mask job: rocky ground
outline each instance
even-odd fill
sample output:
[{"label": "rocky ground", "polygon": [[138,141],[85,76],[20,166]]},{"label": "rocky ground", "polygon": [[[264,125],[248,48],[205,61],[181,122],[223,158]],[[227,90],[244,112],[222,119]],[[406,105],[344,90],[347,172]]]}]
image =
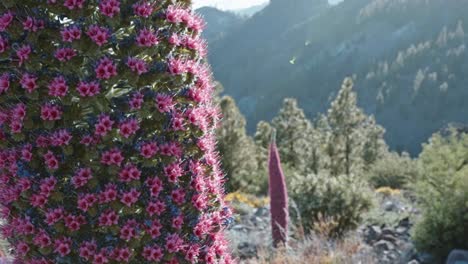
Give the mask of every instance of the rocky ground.
[{"label": "rocky ground", "polygon": [[[415,207],[414,201],[409,194],[387,195],[378,194],[376,207],[366,216],[365,223],[360,226],[356,232],[350,235],[355,236],[354,240],[359,241],[359,248],[355,254],[358,255],[371,255],[369,262],[362,264],[420,264],[431,263],[431,258],[430,254],[426,254],[416,251],[415,247],[411,240],[411,230],[415,221],[419,215],[419,210]],[[256,208],[240,203],[235,206],[237,213],[237,218],[235,223],[229,231],[229,233],[236,256],[249,263],[247,260],[256,258],[261,254],[264,249],[271,248],[270,227],[269,210],[267,206]],[[323,242],[329,244],[332,242]]]}]

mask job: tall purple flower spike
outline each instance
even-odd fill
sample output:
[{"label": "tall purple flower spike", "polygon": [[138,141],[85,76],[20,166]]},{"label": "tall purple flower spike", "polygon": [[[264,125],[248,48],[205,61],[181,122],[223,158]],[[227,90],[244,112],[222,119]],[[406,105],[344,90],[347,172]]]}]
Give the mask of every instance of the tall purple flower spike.
[{"label": "tall purple flower spike", "polygon": [[233,263],[224,233],[225,226],[232,220],[230,209],[224,198],[224,174],[220,168],[215,136],[219,113],[212,100],[213,86],[210,69],[206,62],[206,42],[200,37],[205,22],[191,10],[190,0],[2,0],[0,6],[0,215],[6,222],[1,228],[1,235],[11,243],[16,263],[40,264],[69,263],[211,263],[222,264]]},{"label": "tall purple flower spike", "polygon": [[289,218],[288,211],[288,197],[284,174],[282,170],[280,158],[276,143],[276,132],[274,129],[272,136],[269,152],[269,184],[270,206],[272,230],[273,245],[275,246],[287,243],[288,219]]}]

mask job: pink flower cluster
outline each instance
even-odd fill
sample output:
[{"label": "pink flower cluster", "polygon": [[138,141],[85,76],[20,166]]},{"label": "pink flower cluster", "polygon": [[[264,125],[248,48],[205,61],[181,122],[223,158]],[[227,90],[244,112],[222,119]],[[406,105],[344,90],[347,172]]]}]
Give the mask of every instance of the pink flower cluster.
[{"label": "pink flower cluster", "polygon": [[100,59],[99,63],[95,70],[96,76],[99,79],[109,79],[112,77],[117,75],[117,67],[115,63],[109,58],[107,57],[103,57],[105,58]]},{"label": "pink flower cluster", "polygon": [[120,1],[118,0],[101,0],[99,6],[100,12],[106,16],[111,17],[111,18],[119,14],[120,10]]},{"label": "pink flower cluster", "polygon": [[56,59],[57,59],[61,62],[69,61],[70,60],[77,55],[76,51],[74,49],[70,48],[61,48],[57,49],[54,55]]},{"label": "pink flower cluster", "polygon": [[[118,0],[46,0],[32,4],[26,2],[22,8],[15,6],[0,15],[0,54],[11,57],[5,62],[19,71],[0,72],[0,93],[10,103],[0,110],[0,140],[8,143],[6,148],[0,149],[0,216],[8,222],[0,228],[0,233],[9,239],[14,249],[17,263],[50,264],[65,259],[71,263],[144,263],[149,262],[227,264],[232,263],[222,229],[228,224],[231,212],[224,200],[223,178],[213,129],[220,117],[212,101],[213,87],[211,74],[202,57],[206,55],[206,43],[201,39],[202,20],[179,0],[165,2],[149,0],[124,1]],[[16,38],[12,29],[27,31],[27,39]],[[41,37],[47,31],[50,40],[43,41]],[[24,7],[32,12],[24,14]],[[21,101],[27,97],[27,105]]]},{"label": "pink flower cluster", "polygon": [[152,15],[152,14],[154,10],[154,4],[149,3],[146,1],[141,1],[143,2],[136,3],[132,6],[134,11],[135,15],[142,17],[147,18]]},{"label": "pink flower cluster", "polygon": [[152,30],[147,28],[143,28],[145,29],[140,30],[136,39],[137,45],[141,47],[151,47],[156,45],[160,42],[159,41],[157,34]]},{"label": "pink flower cluster", "polygon": [[45,25],[45,24],[44,20],[41,20],[28,16],[26,20],[23,23],[24,30],[35,32],[36,32],[39,30],[44,29]]},{"label": "pink flower cluster", "polygon": [[140,125],[137,119],[132,118],[127,120],[119,124],[119,132],[122,137],[127,138],[128,138],[133,135],[140,129]]},{"label": "pink flower cluster", "polygon": [[107,43],[110,36],[109,30],[103,27],[101,27],[96,25],[91,25],[86,33],[98,46],[101,46]]},{"label": "pink flower cluster", "polygon": [[127,61],[127,65],[133,72],[137,72],[138,75],[140,75],[148,72],[148,66],[146,62],[142,59],[135,58],[133,57],[129,57]]},{"label": "pink flower cluster", "polygon": [[8,11],[0,16],[0,32],[4,32],[9,26],[13,20],[14,17],[12,12],[10,11]]},{"label": "pink flower cluster", "polygon": [[59,77],[55,77],[49,84],[48,86],[49,92],[47,93],[51,96],[59,97],[63,97],[66,96],[67,93],[69,88],[64,77],[62,76],[57,76]]},{"label": "pink flower cluster", "polygon": [[100,90],[100,86],[98,82],[97,81],[87,82],[83,82],[83,81],[79,83],[76,89],[81,97],[91,97],[96,95],[99,94]]},{"label": "pink flower cluster", "polygon": [[81,37],[81,31],[79,27],[77,26],[72,26],[62,29],[60,33],[61,33],[62,41],[67,42],[72,42],[75,40],[79,40]]},{"label": "pink flower cluster", "polygon": [[44,120],[51,121],[60,120],[61,118],[62,112],[60,107],[55,105],[47,104],[46,104],[41,107],[41,119]]}]

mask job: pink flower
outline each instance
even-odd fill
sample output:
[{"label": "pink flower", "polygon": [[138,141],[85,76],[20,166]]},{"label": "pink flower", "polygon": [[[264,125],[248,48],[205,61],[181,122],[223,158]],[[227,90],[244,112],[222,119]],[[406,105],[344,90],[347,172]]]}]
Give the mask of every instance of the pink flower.
[{"label": "pink flower", "polygon": [[51,177],[45,179],[41,181],[40,188],[40,194],[46,196],[44,197],[49,197],[50,195],[54,190],[57,183],[57,181],[55,177],[51,176]]},{"label": "pink flower", "polygon": [[120,171],[119,176],[119,180],[122,182],[130,182],[134,180],[139,180],[141,175],[141,171],[134,165],[132,164],[128,164]]},{"label": "pink flower", "polygon": [[77,26],[71,26],[61,30],[62,41],[67,42],[72,42],[81,38],[81,31],[79,27]]},{"label": "pink flower", "polygon": [[112,18],[113,17],[118,14],[119,14],[120,10],[120,1],[118,0],[101,0],[100,4],[99,5],[100,12],[105,15]]},{"label": "pink flower", "polygon": [[181,205],[185,200],[185,191],[182,189],[178,189],[171,192],[171,197],[174,202],[179,205]]},{"label": "pink flower", "polygon": [[171,122],[172,128],[175,131],[182,131],[186,129],[185,126],[185,124],[183,116],[179,114],[175,114],[172,118]]},{"label": "pink flower", "polygon": [[82,168],[78,170],[72,178],[71,181],[75,188],[79,188],[85,186],[88,182],[90,180],[93,178],[92,171],[90,168]]},{"label": "pink flower", "polygon": [[181,45],[181,41],[179,37],[176,33],[174,33],[169,37],[168,42],[172,45],[177,46]]},{"label": "pink flower", "polygon": [[151,197],[158,197],[159,194],[162,190],[162,182],[159,178],[155,177],[156,178],[148,178],[146,182],[150,191]]},{"label": "pink flower", "polygon": [[80,226],[86,224],[86,221],[84,217],[80,215],[79,216],[75,216],[71,214],[68,215],[64,217],[65,226],[72,231],[77,231],[82,227]]},{"label": "pink flower", "polygon": [[94,241],[87,241],[85,242],[84,242],[80,245],[79,252],[80,257],[84,258],[85,260],[89,260],[93,258],[96,253],[97,247],[96,242]]},{"label": "pink flower", "polygon": [[19,103],[14,106],[14,107],[11,111],[11,116],[13,119],[14,120],[18,120],[23,121],[26,115],[26,109],[27,109],[25,104],[23,103]]},{"label": "pink flower", "polygon": [[184,219],[183,215],[180,215],[172,219],[172,227],[178,230],[180,230],[182,227],[184,223]]},{"label": "pink flower", "polygon": [[125,247],[126,248],[118,248],[114,249],[114,258],[115,260],[120,262],[124,262],[128,263],[130,261],[130,257],[132,256],[131,250],[129,248]]},{"label": "pink flower", "polygon": [[29,251],[30,249],[27,243],[25,242],[19,242],[16,246],[16,253],[21,256],[25,256]]},{"label": "pink flower", "polygon": [[10,87],[10,79],[9,74],[5,73],[4,74],[0,76],[0,94],[7,92]]},{"label": "pink flower", "polygon": [[81,195],[78,199],[77,203],[77,208],[83,211],[84,212],[88,211],[97,201],[97,199],[95,195],[93,194],[84,194],[86,195]]},{"label": "pink flower", "polygon": [[29,201],[30,203],[33,207],[41,208],[45,207],[44,206],[47,202],[47,197],[45,195],[41,194],[34,194],[30,197]]},{"label": "pink flower", "polygon": [[77,55],[76,51],[74,49],[70,48],[61,48],[57,49],[54,55],[56,59],[57,59],[62,62],[68,61],[70,60]]},{"label": "pink flower", "polygon": [[136,133],[140,128],[140,126],[138,120],[131,118],[119,124],[119,132],[122,137],[127,138],[128,138]]},{"label": "pink flower", "polygon": [[0,38],[0,54],[4,52],[8,49],[9,45],[8,41],[7,39],[2,37],[1,35]]},{"label": "pink flower", "polygon": [[175,105],[171,96],[162,94],[158,94],[156,97],[156,105],[159,111],[159,112],[163,113],[170,112],[172,109],[173,111],[174,105]]},{"label": "pink flower", "polygon": [[103,264],[108,263],[109,259],[107,257],[107,253],[104,248],[98,254],[94,255],[93,264]]},{"label": "pink flower", "polygon": [[64,6],[68,8],[70,10],[78,9],[82,9],[84,4],[85,0],[65,0],[64,2]]},{"label": "pink flower", "polygon": [[143,144],[141,148],[140,153],[143,157],[148,158],[148,159],[153,157],[157,153],[158,149],[157,143],[155,142],[151,142]]},{"label": "pink flower", "polygon": [[32,51],[30,45],[24,45],[19,49],[17,50],[16,54],[19,59],[19,65],[21,66],[24,62],[28,60],[30,55]]},{"label": "pink flower", "polygon": [[44,29],[45,24],[43,20],[39,20],[32,17],[28,16],[26,20],[23,22],[23,26],[24,30],[35,32],[36,32],[41,29]]},{"label": "pink flower", "polygon": [[112,60],[106,57],[100,60],[98,65],[95,70],[96,75],[98,79],[108,79],[112,77],[117,75],[117,67]]},{"label": "pink flower", "polygon": [[7,12],[0,16],[0,32],[4,32],[13,20],[13,13],[10,11]]},{"label": "pink flower", "polygon": [[41,248],[44,248],[50,246],[52,243],[52,241],[50,237],[45,230],[40,230],[38,234],[36,234],[33,240],[33,243],[37,246]]},{"label": "pink flower", "polygon": [[135,15],[142,17],[148,18],[153,12],[154,11],[153,4],[143,1],[144,2],[137,3],[132,6],[134,11]]},{"label": "pink flower", "polygon": [[103,152],[103,154],[101,156],[101,163],[105,164],[106,165],[115,165],[120,166],[122,161],[124,160],[124,158],[121,151],[117,148],[113,148],[113,149]]},{"label": "pink flower", "polygon": [[69,254],[70,254],[71,250],[72,241],[71,238],[67,238],[63,237],[64,238],[58,239],[56,240],[54,244],[54,252],[58,254],[62,257],[64,257]]},{"label": "pink flower", "polygon": [[146,62],[144,60],[132,57],[130,57],[127,61],[127,65],[132,71],[137,72],[138,75],[144,74],[144,73],[148,72],[148,66]]},{"label": "pink flower", "polygon": [[166,243],[165,247],[166,249],[169,253],[173,253],[178,252],[183,249],[183,241],[178,234],[171,234],[166,237]]},{"label": "pink flower", "polygon": [[148,261],[153,261],[160,262],[163,256],[163,251],[160,247],[156,246],[145,246],[142,252],[143,259],[144,258]]},{"label": "pink flower", "polygon": [[99,194],[99,203],[102,204],[111,202],[117,199],[117,186],[114,184],[110,183],[106,185],[104,190]]},{"label": "pink flower", "polygon": [[91,97],[98,94],[100,91],[100,86],[98,82],[96,81],[89,82],[85,82],[81,81],[78,85],[76,89],[80,95],[80,96],[85,97]]},{"label": "pink flower", "polygon": [[28,162],[32,160],[32,146],[31,144],[27,144],[21,148],[21,159]]},{"label": "pink flower", "polygon": [[53,225],[62,219],[64,215],[63,214],[63,209],[61,208],[57,208],[55,209],[50,209],[46,212],[45,217],[46,218],[45,221],[49,226]]},{"label": "pink flower", "polygon": [[102,226],[109,226],[116,225],[118,224],[119,216],[115,211],[109,209],[101,214],[99,218],[99,225]]},{"label": "pink flower", "polygon": [[194,244],[189,247],[190,248],[186,251],[185,255],[185,259],[191,263],[196,263],[198,262],[198,258],[200,251],[200,246],[196,244]]},{"label": "pink flower", "polygon": [[[142,93],[138,92],[137,92],[132,95],[132,97],[129,103],[131,110],[134,110],[141,109],[142,106],[144,102],[144,97]],[[1,88],[1,83],[0,86]]]},{"label": "pink flower", "polygon": [[146,210],[149,216],[157,215],[159,216],[164,212],[166,208],[165,204],[161,201],[156,201],[158,202],[150,202],[147,207]]},{"label": "pink flower", "polygon": [[136,232],[134,227],[129,225],[124,225],[120,231],[120,238],[127,241],[132,239],[133,238],[137,236],[136,233]]},{"label": "pink flower", "polygon": [[180,163],[172,163],[164,168],[164,172],[169,182],[173,183],[177,183],[178,179],[179,178],[183,175],[183,171],[179,164]]},{"label": "pink flower", "polygon": [[137,191],[137,189],[133,188],[128,192],[126,192],[122,193],[122,195],[120,201],[127,206],[130,207],[135,203],[137,202],[140,195],[140,192]]},{"label": "pink flower", "polygon": [[180,59],[169,58],[168,64],[169,72],[173,75],[179,75],[184,73],[187,72],[186,62]]},{"label": "pink flower", "polygon": [[22,88],[27,89],[25,90],[29,93],[31,93],[38,88],[37,80],[38,78],[28,73],[24,73],[26,74],[23,74],[21,79],[20,82]]},{"label": "pink flower", "polygon": [[62,146],[69,145],[72,138],[72,135],[66,129],[62,129],[52,133],[50,137],[50,141],[49,141],[52,146]]},{"label": "pink flower", "polygon": [[53,152],[49,150],[46,154],[43,155],[43,157],[45,161],[47,168],[52,170],[53,169],[58,169],[59,163],[57,159],[53,153]]},{"label": "pink flower", "polygon": [[51,96],[62,97],[66,96],[67,93],[69,88],[63,76],[58,76],[60,77],[56,77],[49,83],[48,87],[49,91],[48,94]]},{"label": "pink flower", "polygon": [[103,114],[99,116],[99,118],[98,122],[95,127],[95,134],[99,136],[105,136],[105,135],[112,130],[112,127],[115,122],[110,119],[110,116]]},{"label": "pink flower", "polygon": [[49,104],[46,104],[41,107],[41,119],[44,120],[51,121],[60,120],[61,118],[62,112],[60,107],[58,106],[53,105]]},{"label": "pink flower", "polygon": [[182,22],[182,10],[178,7],[174,5],[172,5],[168,7],[166,11],[166,19],[170,22],[174,23],[178,23]]},{"label": "pink flower", "polygon": [[156,33],[149,29],[145,29],[147,28],[140,30],[140,31],[136,39],[137,43],[138,46],[143,47],[151,47],[157,45],[159,42],[159,40]]},{"label": "pink flower", "polygon": [[90,26],[86,34],[99,46],[101,46],[108,42],[108,38],[110,37],[109,30],[103,27],[100,27],[96,25],[91,25],[93,26]]}]

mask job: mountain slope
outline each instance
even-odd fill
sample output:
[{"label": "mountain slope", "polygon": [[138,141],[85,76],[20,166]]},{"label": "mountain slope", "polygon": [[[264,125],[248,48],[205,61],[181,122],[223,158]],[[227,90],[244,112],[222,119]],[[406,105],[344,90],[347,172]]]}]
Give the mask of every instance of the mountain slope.
[{"label": "mountain slope", "polygon": [[[251,132],[259,120],[272,118],[276,113],[284,97],[296,97],[311,119],[328,107],[329,100],[336,92],[344,77],[355,74],[360,105],[369,113],[375,114],[377,121],[387,128],[386,138],[393,148],[418,153],[421,144],[432,133],[449,122],[468,122],[468,116],[461,112],[468,110],[467,95],[464,91],[464,78],[462,73],[468,61],[463,47],[467,40],[465,35],[448,39],[446,46],[435,45],[441,31],[454,32],[468,23],[467,0],[347,0],[335,6],[329,6],[327,1],[311,0],[301,0],[293,1],[277,0],[217,41],[212,42],[210,59],[214,68],[215,76],[225,87],[225,92],[238,99],[239,106],[249,121],[249,128]],[[413,45],[420,46],[429,41],[432,45],[425,49],[421,48],[418,59],[410,59],[400,68],[392,68],[391,62],[395,61],[399,53],[405,52]],[[420,69],[424,75],[422,86],[414,95],[409,93],[414,85],[416,75]],[[436,71],[440,76],[435,85],[425,82],[427,75]],[[423,89],[427,86],[444,86],[445,81],[449,87],[443,95],[432,88]],[[378,75],[374,72],[379,68],[388,67],[386,75]],[[450,49],[457,56],[446,56]]]}]

